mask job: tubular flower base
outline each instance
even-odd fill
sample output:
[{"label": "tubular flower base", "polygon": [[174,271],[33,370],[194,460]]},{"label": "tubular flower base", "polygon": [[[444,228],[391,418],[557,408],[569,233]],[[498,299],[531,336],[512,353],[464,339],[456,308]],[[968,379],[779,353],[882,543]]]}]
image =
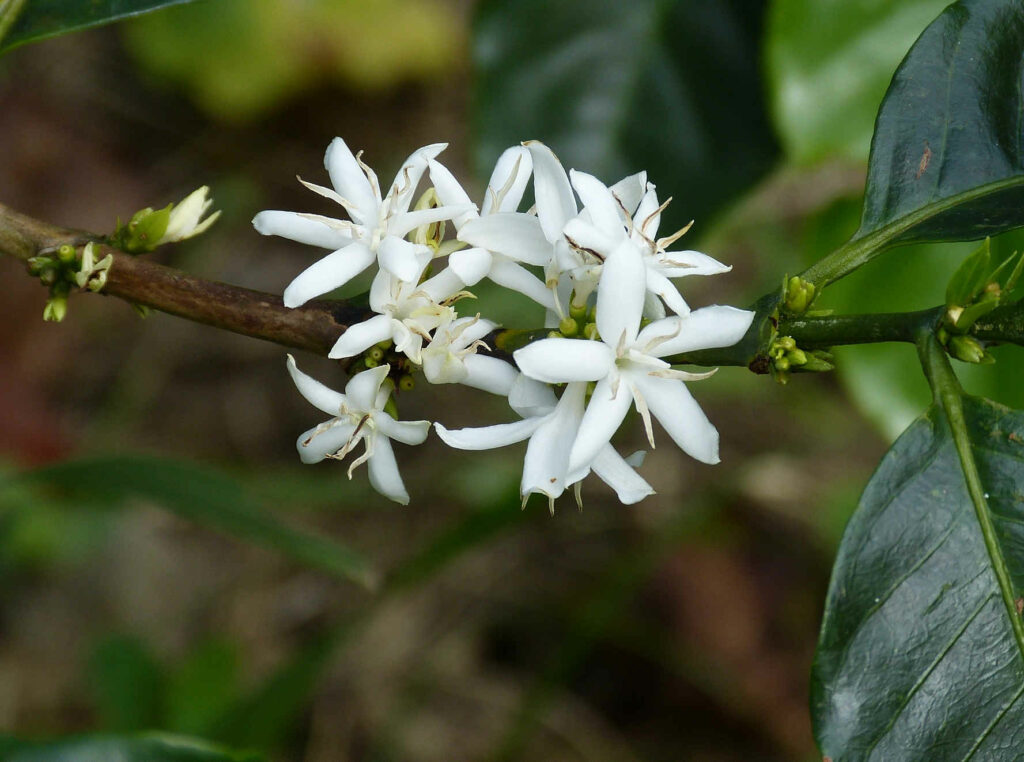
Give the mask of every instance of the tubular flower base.
[{"label": "tubular flower base", "polygon": [[[668,237],[656,237],[663,205],[642,171],[608,187],[587,173],[564,169],[551,149],[534,140],[501,155],[479,208],[437,158],[445,144],[429,145],[412,153],[383,197],[375,173],[337,137],[324,157],[334,190],[304,182],[307,187],[339,204],[348,215],[347,221],[296,212],[264,211],[253,219],[257,230],[332,251],[285,288],[285,306],[295,307],[339,287],[364,270],[377,266],[368,300],[374,316],[349,328],[337,341],[329,356],[345,359],[354,374],[341,395],[300,372],[289,355],[288,368],[301,394],[333,418],[300,435],[297,448],[304,463],[346,458],[360,442],[366,449],[348,468],[367,463],[373,487],[396,502],[409,502],[389,442],[420,444],[426,439],[430,422],[399,422],[392,416],[394,388],[413,388],[412,374],[421,372],[430,384],[457,383],[505,397],[520,421],[451,431],[438,422],[434,426],[443,442],[458,449],[489,449],[528,440],[521,487],[524,504],[533,492],[546,496],[553,513],[556,499],[571,486],[579,503],[582,480],[592,472],[612,487],[623,504],[635,503],[655,491],[636,471],[643,453],[623,459],[609,443],[632,405],[638,410],[652,448],[654,418],[684,452],[704,463],[718,463],[718,434],[687,389],[687,383],[711,376],[675,369],[663,358],[685,352],[726,347],[739,342],[751,324],[753,312],[718,305],[691,310],[671,279],[728,272],[729,267],[698,251],[666,251],[690,226]],[[457,306],[484,277],[527,296],[547,311],[547,324],[559,330],[514,352],[515,365],[478,352],[488,349],[484,339],[498,326],[475,312],[460,317]],[[531,179],[536,205],[529,211],[518,210]],[[424,177],[431,183],[412,206]],[[447,240],[445,223],[455,230]]]}]

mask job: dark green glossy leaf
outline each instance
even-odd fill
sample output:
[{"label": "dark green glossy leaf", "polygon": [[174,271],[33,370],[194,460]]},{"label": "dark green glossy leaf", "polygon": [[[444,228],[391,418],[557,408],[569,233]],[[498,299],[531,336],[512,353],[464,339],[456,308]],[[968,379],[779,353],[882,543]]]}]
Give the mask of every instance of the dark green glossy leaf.
[{"label": "dark green glossy leaf", "polygon": [[[1024,640],[1010,616],[1017,617],[1024,588],[1024,414],[979,398],[963,397],[966,436],[985,492],[983,515],[995,528],[987,545],[945,414],[936,407],[912,425],[888,452],[867,487],[844,536],[831,581],[812,679],[812,709],[816,735],[823,754],[835,760],[917,761],[1017,759],[1024,743]],[[1006,581],[1011,599],[1000,591],[1000,578]]]},{"label": "dark green glossy leaf", "polygon": [[263,509],[243,484],[225,474],[186,462],[150,456],[127,455],[89,458],[57,464],[22,475],[18,481],[53,487],[69,493],[106,496],[118,499],[137,497],[146,498],[188,519],[278,551],[300,562],[334,575],[370,585],[374,584],[376,576],[369,563],[356,552],[324,535],[285,524]]},{"label": "dark green glossy leaf", "polygon": [[897,65],[921,31],[948,5],[948,0],[777,0],[770,5],[765,45],[774,120],[788,157],[801,163],[839,155],[859,161],[867,160],[877,107]]},{"label": "dark green glossy leaf", "polygon": [[891,242],[934,240],[970,240],[1024,225],[1024,88],[1024,8],[1018,0],[961,0],[950,7],[924,31],[898,69],[881,106],[874,135],[863,218],[857,239],[883,229]]},{"label": "dark green glossy leaf", "polygon": [[191,0],[25,0],[18,15],[5,36],[0,39],[0,53],[25,43],[104,24]]},{"label": "dark green glossy leaf", "polygon": [[50,742],[29,742],[7,737],[0,737],[0,760],[8,762],[259,762],[261,758],[252,754],[232,753],[196,740],[172,737],[140,737],[95,736],[75,739]]},{"label": "dark green glossy leaf", "polygon": [[758,43],[764,6],[763,0],[725,0],[711,3],[692,0],[569,0],[564,2],[484,0],[477,12],[473,50],[477,69],[475,115],[478,137],[477,162],[486,174],[500,151],[525,139],[539,139],[549,144],[567,167],[577,167],[610,182],[644,168],[674,202],[668,213],[681,223],[704,216],[755,180],[772,162],[776,150],[766,116],[758,70]]}]

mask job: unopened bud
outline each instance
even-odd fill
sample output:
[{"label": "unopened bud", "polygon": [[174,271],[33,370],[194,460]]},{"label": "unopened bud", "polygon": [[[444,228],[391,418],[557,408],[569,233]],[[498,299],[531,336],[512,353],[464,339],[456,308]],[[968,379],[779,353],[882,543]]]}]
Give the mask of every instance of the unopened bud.
[{"label": "unopened bud", "polygon": [[983,345],[974,337],[963,335],[958,335],[950,337],[947,347],[951,356],[964,362],[976,364],[990,364],[995,362],[994,358],[986,352]]},{"label": "unopened bud", "polygon": [[579,326],[576,320],[571,317],[566,317],[561,320],[559,324],[559,330],[562,335],[566,337],[573,337],[577,335],[579,331]]},{"label": "unopened bud", "polygon": [[67,310],[67,296],[54,296],[47,300],[43,314],[43,320],[50,322],[60,322],[64,320]]},{"label": "unopened bud", "polygon": [[787,283],[785,298],[785,306],[787,311],[792,314],[803,314],[808,308],[814,300],[816,289],[813,283],[804,280],[798,276],[793,276]]},{"label": "unopened bud", "polygon": [[64,264],[71,264],[75,262],[77,257],[75,248],[69,244],[65,244],[60,246],[57,253],[59,261]]}]

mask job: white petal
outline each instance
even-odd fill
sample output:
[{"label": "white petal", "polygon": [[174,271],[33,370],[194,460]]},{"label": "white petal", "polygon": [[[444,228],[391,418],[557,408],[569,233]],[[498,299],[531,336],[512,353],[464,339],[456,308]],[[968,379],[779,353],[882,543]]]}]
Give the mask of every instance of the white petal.
[{"label": "white petal", "polygon": [[690,313],[690,309],[674,284],[664,276],[649,267],[646,271],[646,290],[660,297],[668,308],[678,315],[685,316]]},{"label": "white petal", "polygon": [[471,212],[475,215],[475,204],[449,206],[448,205],[411,211],[397,214],[389,218],[387,225],[387,233],[392,236],[403,237],[412,230],[420,226],[451,219],[455,217],[459,217]]},{"label": "white petal", "polygon": [[553,310],[555,306],[553,292],[545,286],[543,282],[525,268],[510,260],[497,255],[493,260],[491,270],[488,276],[493,282],[522,294],[549,310]]},{"label": "white petal", "polygon": [[418,286],[416,290],[425,293],[433,302],[438,303],[463,290],[465,284],[453,268],[447,267]]},{"label": "white petal", "polygon": [[435,160],[428,161],[430,180],[442,205],[459,205],[468,207],[464,212],[452,218],[453,223],[458,231],[466,221],[478,216],[476,208],[461,185],[448,169]]},{"label": "white petal", "polygon": [[507,396],[511,391],[513,383],[519,374],[515,367],[501,359],[475,354],[464,357],[464,364],[467,374],[461,383],[496,395]]},{"label": "white petal", "polygon": [[473,286],[489,274],[492,264],[492,254],[485,249],[477,247],[473,247],[454,252],[449,257],[448,262],[449,266],[459,277],[466,286]]},{"label": "white petal", "polygon": [[316,215],[282,211],[269,210],[258,213],[252,221],[255,229],[263,235],[275,235],[305,244],[333,250],[340,249],[352,242],[351,231],[338,221]]},{"label": "white petal", "polygon": [[623,226],[620,206],[610,190],[593,175],[575,170],[570,170],[570,178],[594,225],[604,234],[616,242],[625,236],[626,232]]},{"label": "white petal", "polygon": [[393,338],[395,321],[387,315],[376,315],[370,319],[348,327],[346,331],[341,335],[328,354],[328,358],[335,359],[355,356],[377,343]]},{"label": "white petal", "polygon": [[309,402],[322,411],[332,416],[338,416],[345,401],[345,395],[329,388],[298,369],[293,356],[289,354],[287,358],[287,368],[292,379],[301,395]]},{"label": "white petal", "polygon": [[384,411],[374,415],[374,422],[379,431],[389,438],[410,445],[418,445],[425,441],[431,424],[427,420],[413,421],[397,421]]},{"label": "white petal", "polygon": [[326,422],[305,432],[298,437],[296,444],[301,461],[306,464],[311,464],[319,462],[325,459],[327,455],[335,453],[345,445],[354,432],[355,426],[350,422],[337,419],[332,422]]},{"label": "white petal", "polygon": [[500,326],[491,320],[482,319],[478,316],[458,319],[452,325],[452,330],[461,329],[458,339],[452,345],[459,348],[464,348],[476,341],[481,340],[494,330]]},{"label": "white petal", "polygon": [[647,174],[644,170],[621,180],[609,188],[624,208],[624,213],[631,215],[636,211],[647,186]]},{"label": "white petal", "polygon": [[498,448],[526,440],[544,422],[544,417],[533,417],[511,423],[482,427],[449,430],[438,423],[433,424],[441,440],[453,448],[467,450],[481,450]]},{"label": "white petal", "polygon": [[569,460],[569,453],[582,417],[586,384],[580,383],[567,386],[553,413],[545,417],[542,423],[530,438],[525,458],[521,486],[521,495],[526,496],[534,492],[539,492],[553,498],[558,496],[565,489]]},{"label": "white petal", "polygon": [[[666,317],[666,312],[664,303],[655,295],[648,290],[645,294],[645,298],[643,316],[649,320],[656,321]],[[644,332],[641,329],[641,334]]]},{"label": "white petal", "polygon": [[328,147],[325,156],[325,165],[335,189],[341,196],[354,205],[355,209],[349,208],[349,212],[355,221],[361,223],[375,223],[380,200],[379,195],[375,194],[367,177],[343,139],[337,136]]},{"label": "white petal", "polygon": [[566,222],[577,214],[577,208],[569,180],[562,165],[550,148],[538,141],[528,141],[523,144],[529,149],[533,158],[534,182],[537,214],[546,238],[552,242],[558,239]]},{"label": "white petal", "polygon": [[390,365],[382,365],[358,373],[351,378],[346,386],[346,395],[353,409],[360,412],[365,413],[372,411],[376,407],[375,403],[378,391],[390,371]]},{"label": "white petal", "polygon": [[719,462],[718,446],[719,436],[717,431],[707,418],[682,381],[660,378],[638,373],[630,373],[630,378],[644,398],[651,413],[682,450],[701,462],[712,464]]},{"label": "white petal", "polygon": [[641,346],[659,336],[675,336],[653,348],[651,354],[662,357],[697,350],[733,346],[747,333],[755,313],[728,306],[714,305],[693,311],[684,318],[670,318],[652,323],[645,327],[637,341]]},{"label": "white petal", "polygon": [[567,223],[564,229],[564,236],[572,248],[593,252],[602,260],[608,257],[620,240],[603,232],[595,225],[580,218],[574,218]]},{"label": "white petal", "polygon": [[660,203],[653,185],[649,185],[641,199],[634,216],[634,228],[639,231],[646,237],[652,240],[657,233],[660,222]]},{"label": "white petal", "polygon": [[620,379],[615,390],[608,379],[602,379],[597,385],[588,405],[570,454],[570,472],[589,467],[598,453],[606,446],[621,424],[634,399],[629,384]]},{"label": "white petal", "polygon": [[497,212],[515,212],[521,202],[533,168],[533,162],[529,150],[522,146],[515,146],[504,151],[497,161],[488,184],[487,191],[481,205],[481,216]]},{"label": "white petal", "polygon": [[509,393],[508,398],[510,407],[522,416],[527,417],[545,415],[553,410],[557,403],[557,399],[551,387],[524,374],[519,373]]},{"label": "white petal", "polygon": [[373,453],[368,462],[368,472],[371,485],[375,490],[392,500],[404,505],[409,504],[409,496],[402,481],[390,442],[387,437],[374,437]]},{"label": "white petal", "polygon": [[372,264],[375,256],[363,242],[355,242],[330,254],[316,262],[297,276],[284,290],[283,299],[285,306],[291,308],[300,306],[311,299],[324,294],[345,284]]},{"label": "white petal", "polygon": [[655,493],[654,489],[631,467],[629,463],[618,454],[611,445],[606,445],[596,456],[591,467],[595,474],[616,491],[619,501],[627,505],[634,504]]},{"label": "white petal", "polygon": [[447,147],[447,143],[438,143],[422,147],[411,154],[398,172],[385,200],[389,216],[404,213],[410,208],[417,187],[427,167],[430,160],[435,158]]},{"label": "white petal", "polygon": [[514,352],[515,362],[523,373],[537,380],[549,383],[556,383],[599,380],[608,375],[614,368],[615,358],[613,350],[604,343],[577,339],[549,338],[536,341]]},{"label": "white petal", "polygon": [[684,277],[692,275],[714,275],[729,272],[732,268],[701,252],[688,250],[675,252],[663,252],[657,255],[658,268],[661,273],[670,278]]},{"label": "white petal", "polygon": [[429,261],[431,257],[428,247],[415,244],[397,237],[390,235],[382,240],[378,248],[378,259],[381,267],[402,281],[410,283],[417,283],[425,263]]},{"label": "white petal", "polygon": [[598,289],[596,316],[597,327],[602,340],[613,346],[617,345],[624,332],[627,345],[632,344],[637,335],[642,316],[646,286],[646,270],[640,250],[627,238],[622,241],[605,261]]},{"label": "white petal", "polygon": [[471,245],[481,247],[493,252],[499,253],[521,262],[541,266],[545,265],[550,261],[552,254],[552,245],[545,236],[537,217],[522,213],[500,213],[481,217],[468,221],[459,232],[458,239]]}]

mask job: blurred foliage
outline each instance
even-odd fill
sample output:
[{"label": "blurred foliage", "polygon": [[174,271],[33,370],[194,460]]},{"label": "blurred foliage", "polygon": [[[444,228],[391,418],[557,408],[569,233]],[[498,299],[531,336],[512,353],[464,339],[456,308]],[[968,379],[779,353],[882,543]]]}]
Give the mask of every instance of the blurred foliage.
[{"label": "blurred foliage", "polygon": [[135,732],[159,728],[164,731],[192,736],[207,736],[216,721],[237,697],[239,686],[239,662],[237,645],[214,639],[198,642],[177,665],[164,665],[157,659],[146,642],[134,636],[114,634],[108,636],[96,645],[88,665],[88,683],[95,701],[100,725],[105,730],[119,732]]},{"label": "blurred foliage", "polygon": [[45,493],[62,495],[67,499],[82,498],[109,503],[134,498],[151,499],[159,505],[184,517],[272,549],[316,569],[369,586],[376,584],[376,574],[365,558],[335,540],[309,530],[298,529],[282,522],[262,507],[241,482],[212,468],[197,466],[184,461],[141,455],[101,456],[68,461],[21,474],[9,481],[7,486],[33,485],[44,488]]},{"label": "blurred foliage", "polygon": [[458,18],[445,3],[426,0],[218,0],[174,9],[138,20],[124,27],[124,40],[137,61],[152,75],[180,84],[203,110],[219,119],[236,122],[255,119],[323,83],[337,81],[358,89],[387,89],[403,82],[433,79],[460,61],[465,35]]},{"label": "blurred foliage", "polygon": [[687,0],[641,0],[630,4],[608,0],[571,0],[563,2],[485,0],[479,4],[474,27],[476,160],[484,176],[502,150],[527,138],[547,142],[567,167],[580,167],[610,182],[642,169],[675,201],[666,213],[672,230],[694,218],[705,218],[760,177],[775,159],[776,145],[768,124],[757,63],[764,3],[760,0],[726,0],[710,3]]},{"label": "blurred foliage", "polygon": [[[0,53],[26,43],[95,26],[169,6],[186,2],[191,0],[92,0],[85,2],[78,0],[3,0],[0,4]],[[13,19],[7,17],[12,13],[16,14]]]},{"label": "blurred foliage", "polygon": [[867,159],[876,111],[897,66],[924,27],[948,4],[947,0],[775,0],[770,6],[765,43],[765,55],[774,122],[788,159],[801,163],[836,157],[863,161]]},{"label": "blurred foliage", "polygon": [[167,736],[148,736],[135,738],[112,736],[94,736],[53,742],[28,742],[0,736],[0,758],[7,762],[114,762],[223,762],[260,762],[261,758],[251,754],[228,752],[207,743],[190,739]]}]

